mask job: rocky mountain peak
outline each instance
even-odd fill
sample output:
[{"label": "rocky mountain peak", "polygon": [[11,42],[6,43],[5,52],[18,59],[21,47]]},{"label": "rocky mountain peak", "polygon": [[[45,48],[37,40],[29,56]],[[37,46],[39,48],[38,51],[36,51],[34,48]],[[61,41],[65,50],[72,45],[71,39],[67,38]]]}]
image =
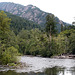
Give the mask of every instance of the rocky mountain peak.
[{"label": "rocky mountain peak", "polygon": [[[3,10],[7,12],[11,13],[15,15],[17,15],[26,19],[30,20],[39,24],[43,27],[44,27],[46,21],[46,17],[48,13],[41,10],[37,7],[32,5],[23,6],[23,5],[13,3],[7,2],[2,2],[4,3],[0,3],[0,10]],[[56,21],[59,23],[56,25],[60,25],[60,21],[59,18],[56,17]],[[63,21],[61,22],[65,24],[67,24],[63,22]],[[50,14],[51,14],[51,13],[50,12]]]}]

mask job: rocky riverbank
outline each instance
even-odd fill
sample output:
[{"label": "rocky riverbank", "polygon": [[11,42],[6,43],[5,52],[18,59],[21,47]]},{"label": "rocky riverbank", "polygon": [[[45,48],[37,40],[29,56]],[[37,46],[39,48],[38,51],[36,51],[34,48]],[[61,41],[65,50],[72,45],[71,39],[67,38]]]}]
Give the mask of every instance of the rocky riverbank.
[{"label": "rocky riverbank", "polygon": [[57,56],[53,56],[52,58],[63,59],[75,59],[75,55],[61,55]]},{"label": "rocky riverbank", "polygon": [[20,62],[16,64],[14,63],[9,64],[5,65],[0,65],[0,69],[3,69],[1,70],[0,70],[1,72],[2,70],[5,71],[4,69],[10,70],[21,69],[25,67],[27,67],[26,63],[25,63]]}]

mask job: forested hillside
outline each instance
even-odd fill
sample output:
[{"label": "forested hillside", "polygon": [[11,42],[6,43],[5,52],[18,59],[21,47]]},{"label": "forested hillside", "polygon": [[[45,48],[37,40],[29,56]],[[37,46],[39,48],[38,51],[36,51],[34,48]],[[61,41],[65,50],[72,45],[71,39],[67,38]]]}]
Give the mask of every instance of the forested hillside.
[{"label": "forested hillside", "polygon": [[14,34],[18,34],[18,32],[19,32],[23,29],[21,28],[29,30],[32,29],[37,28],[41,29],[40,25],[31,21],[27,20],[15,15],[13,15],[7,12],[5,12],[10,19],[11,17],[11,22],[10,26],[11,30],[12,30],[16,33]]},{"label": "forested hillside", "polygon": [[[11,30],[10,25],[12,25],[12,20],[13,22],[13,26],[15,22],[17,24],[14,25],[18,26],[19,25],[16,25],[20,23],[18,21],[14,22],[16,21],[13,21],[12,17],[9,18],[2,10],[0,13],[0,64],[8,64],[17,63],[16,56],[21,55],[36,55],[34,56],[39,55],[45,57],[51,57],[56,55],[67,54],[75,54],[75,26],[68,26],[64,31],[64,27],[62,25],[61,32],[59,34],[55,31],[57,31],[55,27],[56,27],[56,23],[55,16],[53,15],[47,15],[46,18],[46,27],[44,31],[39,30],[38,28],[28,29],[23,28],[19,30],[21,31],[17,32],[17,34],[16,36],[14,32],[16,32],[17,28],[20,28],[18,27],[12,27],[12,28]],[[19,20],[23,20],[25,19],[21,19]]]},{"label": "forested hillside", "polygon": [[[45,28],[46,17],[48,14],[53,15],[52,13],[48,13],[41,10],[35,6],[31,5],[25,6],[18,4],[7,2],[2,2],[4,3],[0,3],[0,10],[3,10],[13,14],[24,18],[32,21],[36,23],[40,24],[41,28]],[[57,25],[58,32],[60,32],[61,28],[61,24],[65,25],[63,26],[71,25],[62,21],[57,17],[55,19],[57,23],[56,25]]]}]

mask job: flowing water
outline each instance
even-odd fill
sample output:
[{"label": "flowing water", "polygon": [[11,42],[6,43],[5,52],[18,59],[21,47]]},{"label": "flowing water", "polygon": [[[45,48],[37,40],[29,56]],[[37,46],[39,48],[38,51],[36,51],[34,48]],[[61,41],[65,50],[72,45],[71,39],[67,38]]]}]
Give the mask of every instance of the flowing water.
[{"label": "flowing water", "polygon": [[14,69],[4,68],[0,68],[0,75],[75,75],[75,59],[53,59],[49,58],[35,57],[26,56],[22,56],[20,62],[28,64],[27,65],[27,67],[23,67],[19,69]]}]

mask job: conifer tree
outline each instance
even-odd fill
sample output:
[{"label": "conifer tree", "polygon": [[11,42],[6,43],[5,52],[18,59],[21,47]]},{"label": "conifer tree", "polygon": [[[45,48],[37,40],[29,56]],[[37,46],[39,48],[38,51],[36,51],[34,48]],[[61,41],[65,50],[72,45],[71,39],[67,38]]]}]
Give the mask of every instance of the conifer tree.
[{"label": "conifer tree", "polygon": [[46,17],[46,31],[48,35],[50,40],[49,39],[50,44],[49,48],[50,46],[50,51],[51,49],[51,43],[52,35],[56,33],[56,28],[55,30],[56,25],[55,16],[53,15],[48,14]]}]

